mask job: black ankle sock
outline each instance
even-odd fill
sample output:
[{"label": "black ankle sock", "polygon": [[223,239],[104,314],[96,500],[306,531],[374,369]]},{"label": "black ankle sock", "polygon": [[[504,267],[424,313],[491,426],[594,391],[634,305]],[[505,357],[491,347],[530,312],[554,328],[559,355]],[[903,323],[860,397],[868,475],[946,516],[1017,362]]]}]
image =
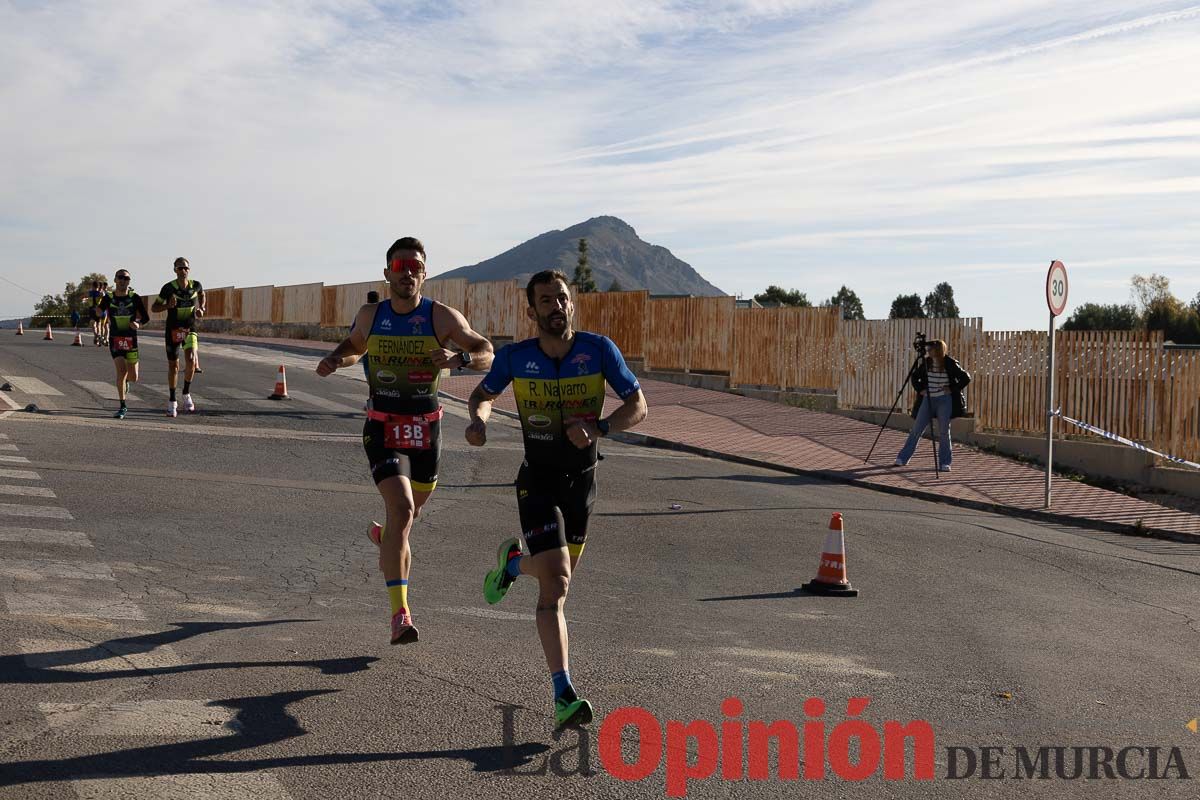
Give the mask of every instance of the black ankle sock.
[{"label": "black ankle sock", "polygon": [[169,390],[169,398],[172,402],[176,401],[176,389],[172,387]]},{"label": "black ankle sock", "polygon": [[190,380],[185,380],[183,387],[183,393],[187,395],[190,391]]}]

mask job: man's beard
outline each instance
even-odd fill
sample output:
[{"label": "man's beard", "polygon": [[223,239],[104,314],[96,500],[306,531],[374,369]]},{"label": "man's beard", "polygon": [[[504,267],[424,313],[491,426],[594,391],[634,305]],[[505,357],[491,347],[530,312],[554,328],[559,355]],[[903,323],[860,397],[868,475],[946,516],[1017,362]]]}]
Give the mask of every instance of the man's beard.
[{"label": "man's beard", "polygon": [[570,316],[562,315],[563,323],[561,328],[556,328],[554,324],[558,321],[558,317],[553,317],[550,315],[545,316],[537,315],[537,322],[539,330],[544,333],[553,336],[564,338],[568,335],[571,329],[570,320]]},{"label": "man's beard", "polygon": [[406,300],[411,299],[419,293],[419,287],[414,284],[412,286],[398,285],[392,287],[392,291],[393,295],[400,299]]}]

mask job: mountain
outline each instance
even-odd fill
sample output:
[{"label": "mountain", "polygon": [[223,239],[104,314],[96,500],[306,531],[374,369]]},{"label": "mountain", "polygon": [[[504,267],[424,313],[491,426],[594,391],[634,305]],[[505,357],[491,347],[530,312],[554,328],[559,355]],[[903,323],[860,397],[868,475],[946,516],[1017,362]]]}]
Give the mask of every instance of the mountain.
[{"label": "mountain", "polygon": [[621,219],[610,216],[599,216],[565,229],[546,232],[490,259],[433,276],[433,278],[466,278],[471,282],[517,278],[523,284],[533,273],[549,268],[558,268],[572,278],[578,258],[578,243],[581,238],[587,239],[589,263],[597,288],[607,290],[615,279],[623,290],[647,289],[653,294],[688,294],[700,296],[720,296],[726,294],[704,279],[687,263],[677,258],[666,248],[648,243],[639,238],[633,228]]}]

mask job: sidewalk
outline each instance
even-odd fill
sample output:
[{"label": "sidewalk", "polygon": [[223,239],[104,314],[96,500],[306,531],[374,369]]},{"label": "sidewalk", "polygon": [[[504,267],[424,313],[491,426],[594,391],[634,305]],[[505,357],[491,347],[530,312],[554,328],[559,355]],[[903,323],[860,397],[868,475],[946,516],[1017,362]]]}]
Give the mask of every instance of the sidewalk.
[{"label": "sidewalk", "polygon": [[[926,436],[906,468],[892,466],[907,433],[886,428],[869,464],[862,463],[879,430],[877,426],[844,417],[724,393],[651,380],[641,381],[651,411],[646,421],[621,437],[628,441],[673,448],[752,465],[818,477],[877,490],[1046,521],[1128,532],[1139,524],[1156,535],[1200,542],[1200,516],[1055,476],[1052,486],[1053,509],[1044,510],[1044,471],[1038,467],[955,444],[952,473],[934,474],[931,444]],[[214,334],[205,339],[266,346],[299,352],[325,354],[334,347],[330,343]],[[442,381],[442,393],[464,401],[480,380],[479,374],[454,374]],[[516,413],[511,389],[496,400],[496,409]]]}]

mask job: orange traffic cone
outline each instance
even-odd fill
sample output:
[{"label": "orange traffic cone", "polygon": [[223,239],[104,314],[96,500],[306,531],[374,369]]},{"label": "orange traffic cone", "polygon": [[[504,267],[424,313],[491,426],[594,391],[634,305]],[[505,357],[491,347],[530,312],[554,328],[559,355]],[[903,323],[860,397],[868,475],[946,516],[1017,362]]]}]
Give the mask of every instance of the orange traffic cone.
[{"label": "orange traffic cone", "polygon": [[834,512],[831,518],[828,532],[826,536],[819,564],[817,576],[811,581],[800,587],[799,591],[816,594],[847,597],[858,596],[858,590],[854,589],[848,580],[846,570],[845,547],[842,514]]},{"label": "orange traffic cone", "polygon": [[78,330],[76,330],[74,340],[72,343],[72,346],[82,347],[83,345],[81,334]]},{"label": "orange traffic cone", "polygon": [[45,335],[43,340],[53,340],[52,329],[51,331],[51,326],[48,322]]},{"label": "orange traffic cone", "polygon": [[285,400],[290,399],[287,393],[285,367],[280,364],[276,383],[274,393],[268,398],[274,400]]},{"label": "orange traffic cone", "polygon": [[19,321],[17,330],[16,335],[20,336],[24,335],[22,322],[20,322]]}]

